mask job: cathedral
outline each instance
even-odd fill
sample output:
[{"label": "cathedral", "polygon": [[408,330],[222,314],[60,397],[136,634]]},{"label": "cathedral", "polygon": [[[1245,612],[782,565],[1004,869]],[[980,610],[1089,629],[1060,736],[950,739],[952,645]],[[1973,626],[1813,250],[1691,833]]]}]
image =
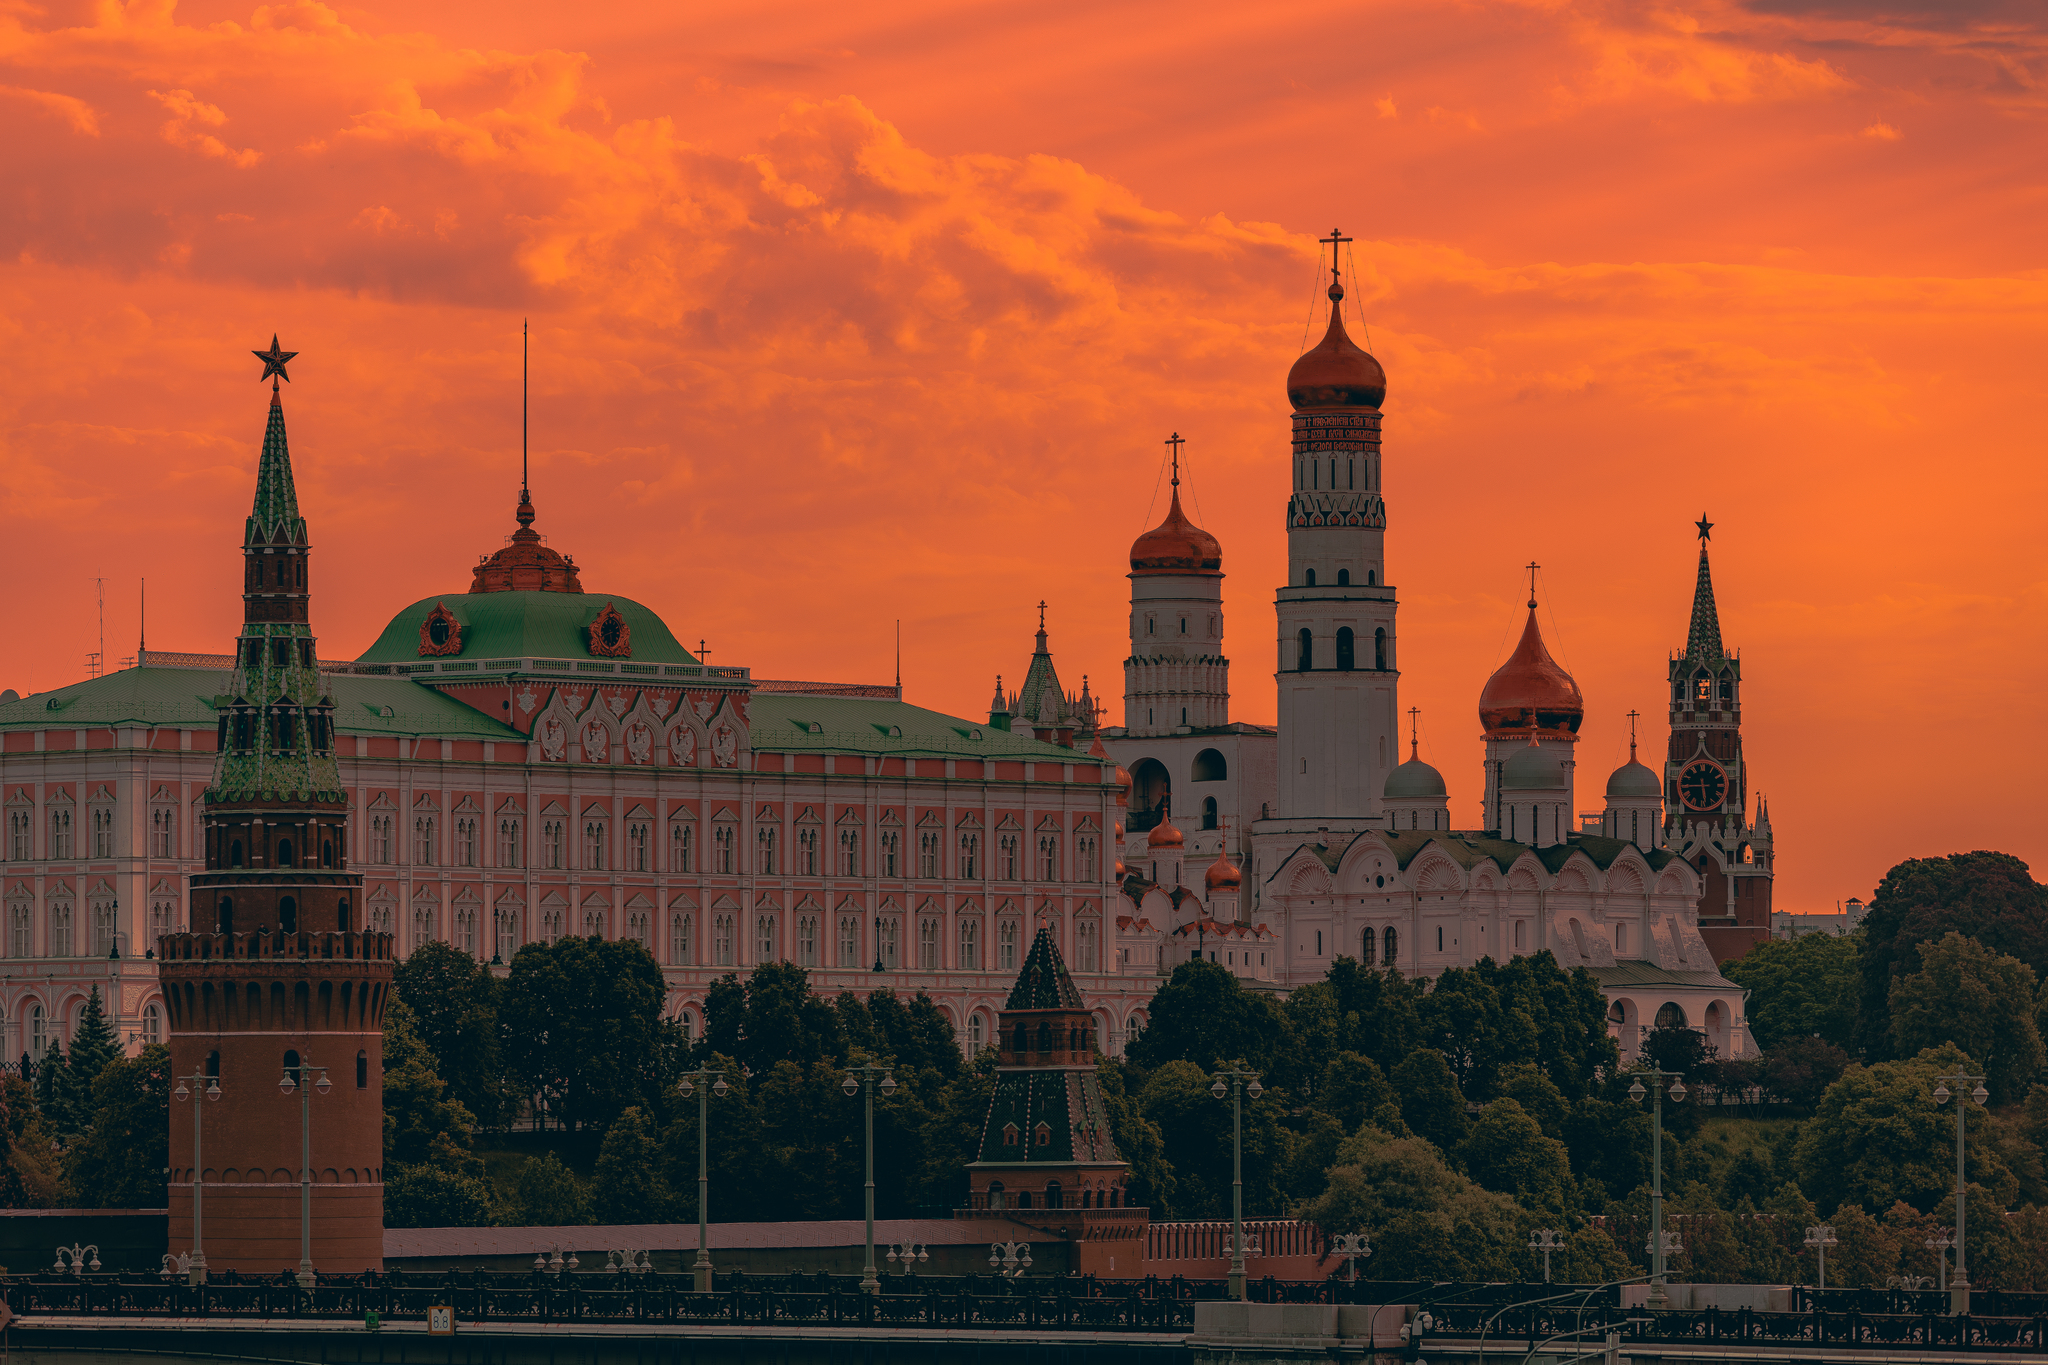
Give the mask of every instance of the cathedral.
[{"label": "cathedral", "polygon": [[[1768,818],[1742,755],[1739,657],[1722,645],[1702,518],[1698,581],[1686,644],[1669,660],[1670,737],[1661,774],[1634,760],[1610,776],[1599,813],[1577,810],[1574,756],[1584,697],[1544,646],[1533,598],[1519,644],[1479,693],[1485,799],[1476,828],[1454,829],[1443,777],[1402,744],[1396,590],[1390,581],[1381,440],[1384,369],[1348,336],[1334,270],[1327,334],[1289,372],[1288,574],[1274,601],[1276,727],[1230,720],[1221,545],[1182,509],[1177,435],[1166,519],[1133,543],[1122,726],[1103,727],[1095,687],[1060,683],[1043,614],[1020,684],[997,685],[985,720],[912,707],[889,685],[763,678],[687,651],[660,615],[544,541],[524,479],[505,543],[478,556],[467,583],[424,584],[356,659],[322,657],[310,621],[314,551],[296,500],[281,397],[272,393],[251,511],[242,521],[247,558],[244,629],[223,654],[139,652],[134,666],[25,698],[0,693],[0,1048],[13,1068],[69,1043],[93,989],[131,1047],[164,1040],[169,1023],[156,953],[164,935],[337,930],[386,935],[398,955],[439,940],[503,972],[523,945],[578,934],[638,940],[663,967],[671,1017],[695,1031],[712,981],[775,960],[806,967],[819,990],[928,992],[971,1051],[993,1043],[1030,945],[1042,941],[1080,986],[1097,1049],[1119,1052],[1173,965],[1200,956],[1275,992],[1322,978],[1337,955],[1418,975],[1544,949],[1599,979],[1625,1052],[1658,1022],[1697,1028],[1725,1055],[1752,1051],[1737,989],[1716,968],[1768,934],[1773,849]],[[217,769],[230,777],[240,805],[207,804]]]},{"label": "cathedral", "polygon": [[1740,661],[1722,647],[1702,518],[1699,574],[1686,646],[1670,660],[1671,736],[1662,776],[1634,758],[1608,778],[1600,812],[1578,810],[1575,751],[1586,703],[1575,680],[1548,653],[1532,592],[1518,645],[1479,691],[1484,796],[1477,829],[1455,829],[1443,776],[1402,743],[1396,589],[1390,580],[1380,427],[1387,375],[1345,331],[1342,282],[1333,267],[1327,333],[1289,372],[1293,448],[1287,501],[1288,579],[1275,593],[1277,728],[1230,722],[1219,542],[1185,517],[1176,478],[1166,521],[1133,544],[1124,726],[1101,731],[1103,746],[1130,775],[1118,952],[1169,966],[1197,954],[1280,990],[1322,978],[1337,955],[1418,975],[1545,950],[1600,981],[1625,1055],[1657,1024],[1695,1027],[1725,1056],[1752,1053],[1740,991],[1717,968],[1768,934],[1772,853],[1765,805],[1750,823],[1740,729]]}]

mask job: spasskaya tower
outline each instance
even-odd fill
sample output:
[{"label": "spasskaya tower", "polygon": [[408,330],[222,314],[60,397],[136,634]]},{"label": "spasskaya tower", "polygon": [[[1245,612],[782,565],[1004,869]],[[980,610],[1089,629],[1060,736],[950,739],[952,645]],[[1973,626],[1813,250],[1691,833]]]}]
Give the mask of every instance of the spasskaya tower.
[{"label": "spasskaya tower", "polygon": [[1732,961],[1769,936],[1774,868],[1772,838],[1767,803],[1758,793],[1753,824],[1748,813],[1749,782],[1741,735],[1741,667],[1739,655],[1724,650],[1711,578],[1707,545],[1713,524],[1703,516],[1697,524],[1701,543],[1696,586],[1686,646],[1670,658],[1670,733],[1665,774],[1667,846],[1700,873],[1703,886],[1699,907],[1699,931],[1718,962]]}]

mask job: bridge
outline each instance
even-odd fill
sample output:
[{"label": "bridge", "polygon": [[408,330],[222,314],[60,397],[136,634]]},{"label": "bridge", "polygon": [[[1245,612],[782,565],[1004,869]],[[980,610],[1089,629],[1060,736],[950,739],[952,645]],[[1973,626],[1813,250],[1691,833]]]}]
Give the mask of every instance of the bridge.
[{"label": "bridge", "polygon": [[892,1277],[881,1294],[862,1294],[851,1276],[723,1276],[713,1293],[696,1292],[689,1275],[451,1273],[429,1277],[388,1273],[326,1278],[308,1291],[284,1278],[190,1286],[137,1275],[12,1277],[0,1283],[8,1313],[7,1365],[133,1365],[221,1361],[260,1365],[815,1365],[1308,1365],[1328,1361],[1478,1365],[1499,1362],[1697,1362],[1701,1365],[1986,1361],[2048,1364],[2048,1294],[1979,1293],[1973,1314],[1949,1315],[1944,1296],[1903,1291],[1776,1291],[1785,1308],[1705,1307],[1650,1311],[1612,1287],[1257,1281],[1248,1304],[1224,1300],[1216,1283],[1180,1281],[1105,1282],[1081,1276],[1006,1280],[999,1277]]}]

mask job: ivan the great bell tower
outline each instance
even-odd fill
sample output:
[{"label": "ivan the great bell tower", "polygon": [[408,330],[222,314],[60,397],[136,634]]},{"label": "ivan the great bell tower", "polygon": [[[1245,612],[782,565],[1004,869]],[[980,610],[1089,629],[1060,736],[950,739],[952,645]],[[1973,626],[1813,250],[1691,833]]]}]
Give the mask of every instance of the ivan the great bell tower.
[{"label": "ivan the great bell tower", "polygon": [[1741,735],[1741,659],[1723,647],[1707,549],[1712,524],[1704,517],[1697,523],[1701,542],[1695,594],[1686,645],[1669,660],[1670,734],[1665,773],[1666,845],[1699,871],[1703,886],[1698,919],[1701,935],[1719,963],[1734,960],[1770,935],[1774,844],[1765,800],[1758,794],[1754,824],[1748,814],[1749,783]]}]

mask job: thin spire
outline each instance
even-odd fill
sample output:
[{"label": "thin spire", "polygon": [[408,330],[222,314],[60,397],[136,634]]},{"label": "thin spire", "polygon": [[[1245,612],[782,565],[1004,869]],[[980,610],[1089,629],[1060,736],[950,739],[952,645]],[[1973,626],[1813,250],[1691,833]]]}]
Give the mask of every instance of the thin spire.
[{"label": "thin spire", "polygon": [[1171,485],[1176,491],[1180,483],[1178,468],[1178,459],[1180,448],[1185,442],[1175,430],[1164,443],[1171,447],[1172,476]]},{"label": "thin spire", "polygon": [[522,486],[522,503],[528,502],[529,479],[528,444],[529,366],[529,321],[522,318]]},{"label": "thin spire", "polygon": [[1411,756],[1410,761],[1416,761],[1419,757],[1419,708],[1411,707],[1409,714],[1411,719]]},{"label": "thin spire", "polygon": [[278,380],[290,380],[285,365],[300,353],[280,350],[275,334],[269,351],[251,351],[254,356],[264,362],[263,378],[271,379],[273,390],[261,452],[251,516],[252,532],[265,541],[275,540],[280,529],[290,532],[299,520]]},{"label": "thin spire", "polygon": [[1537,572],[1541,566],[1533,561],[1526,566],[1530,576],[1530,596],[1527,605],[1532,612],[1538,605],[1536,587]]},{"label": "thin spire", "polygon": [[1640,713],[1633,709],[1627,713],[1630,725],[1630,762],[1635,763],[1637,754],[1637,721]]},{"label": "thin spire", "polygon": [[1707,545],[1712,524],[1703,516],[1698,523],[1701,541],[1694,602],[1692,608],[1686,653],[1693,661],[1707,661],[1723,657],[1723,647],[1712,583]]}]

